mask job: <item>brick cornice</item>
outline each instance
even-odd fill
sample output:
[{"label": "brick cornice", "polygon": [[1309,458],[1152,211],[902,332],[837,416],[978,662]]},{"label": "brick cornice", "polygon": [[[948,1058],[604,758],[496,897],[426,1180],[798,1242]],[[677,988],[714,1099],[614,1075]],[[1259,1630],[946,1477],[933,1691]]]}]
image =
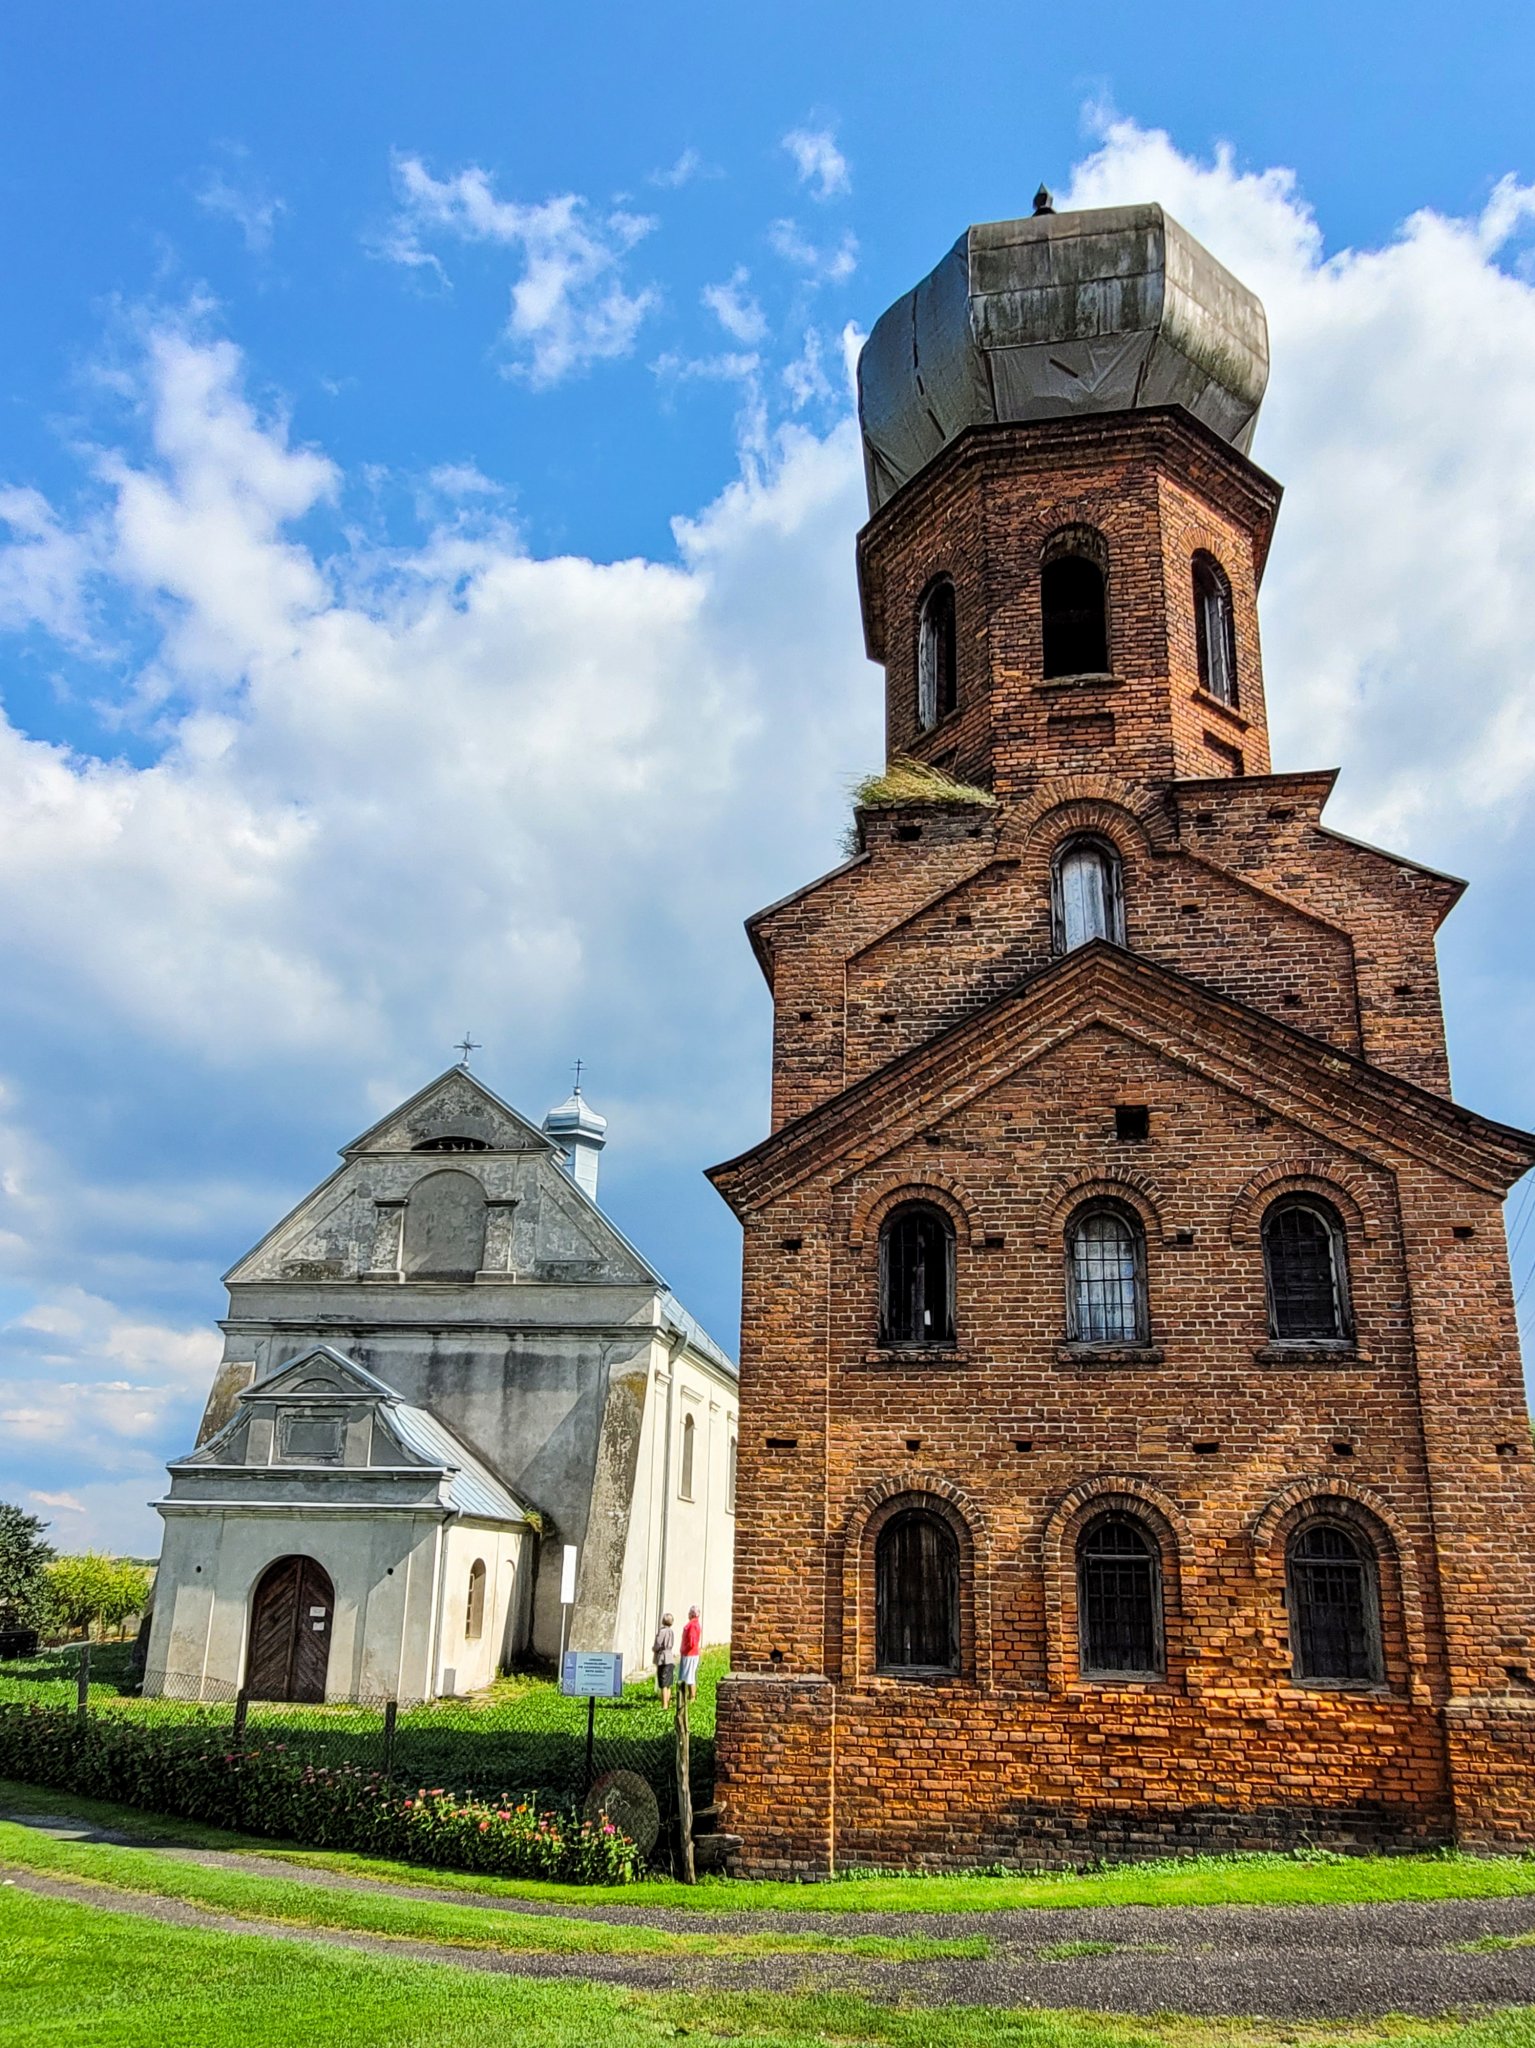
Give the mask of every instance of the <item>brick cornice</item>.
[{"label": "brick cornice", "polygon": [[956,1112],[1058,1043],[1099,1023],[1308,1128],[1343,1127],[1368,1156],[1417,1158],[1487,1193],[1501,1195],[1535,1160],[1535,1135],[1491,1121],[1105,941],[1093,941],[784,1127],[753,1149],[709,1170],[709,1178],[738,1214],[748,1213],[830,1166],[845,1176],[863,1159],[878,1158],[910,1134]]}]

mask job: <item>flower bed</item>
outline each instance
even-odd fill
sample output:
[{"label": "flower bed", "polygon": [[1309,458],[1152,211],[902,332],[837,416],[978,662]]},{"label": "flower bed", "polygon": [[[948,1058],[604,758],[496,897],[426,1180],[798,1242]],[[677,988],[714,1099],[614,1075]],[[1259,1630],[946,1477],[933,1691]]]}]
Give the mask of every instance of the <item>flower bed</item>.
[{"label": "flower bed", "polygon": [[202,1728],[157,1729],[114,1717],[83,1717],[61,1707],[0,1706],[0,1775],[242,1831],[285,1838],[308,1847],[340,1849],[469,1870],[574,1883],[623,1883],[640,1875],[642,1852],[613,1825],[544,1805],[536,1793],[506,1794],[494,1799],[439,1787],[399,1787],[355,1765],[320,1766],[282,1744],[232,1744]]}]

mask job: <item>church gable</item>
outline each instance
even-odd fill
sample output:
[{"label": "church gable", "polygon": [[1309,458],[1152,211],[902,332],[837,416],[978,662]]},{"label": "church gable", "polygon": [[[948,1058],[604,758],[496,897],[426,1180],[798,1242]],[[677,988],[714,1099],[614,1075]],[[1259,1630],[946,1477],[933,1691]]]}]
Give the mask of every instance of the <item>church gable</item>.
[{"label": "church gable", "polygon": [[397,1152],[553,1151],[550,1140],[464,1068],[458,1066],[444,1073],[404,1104],[343,1148],[343,1156]]}]

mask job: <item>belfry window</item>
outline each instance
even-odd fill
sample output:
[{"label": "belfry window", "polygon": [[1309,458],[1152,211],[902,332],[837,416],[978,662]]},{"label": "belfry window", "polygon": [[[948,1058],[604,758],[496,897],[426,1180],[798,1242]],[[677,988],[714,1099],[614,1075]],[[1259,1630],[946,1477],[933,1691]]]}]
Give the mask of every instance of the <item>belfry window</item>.
[{"label": "belfry window", "polygon": [[1156,1678],[1165,1670],[1158,1549],[1144,1526],[1129,1516],[1115,1513],[1099,1517],[1083,1531],[1077,1545],[1079,1670],[1083,1677]]},{"label": "belfry window", "polygon": [[912,1509],[894,1516],[879,1532],[875,1553],[876,1665],[881,1671],[913,1675],[952,1673],[960,1669],[959,1548],[954,1533],[938,1514]]},{"label": "belfry window", "polygon": [[925,731],[935,727],[957,707],[957,649],[955,592],[953,584],[946,575],[935,580],[924,595],[919,612],[918,651],[918,728]]},{"label": "belfry window", "polygon": [[1073,1216],[1066,1232],[1068,1339],[1083,1344],[1143,1345],[1149,1338],[1143,1233],[1138,1218],[1116,1203],[1106,1201],[1089,1203]]},{"label": "belfry window", "polygon": [[1100,535],[1087,528],[1072,528],[1053,537],[1043,552],[1040,582],[1044,679],[1107,674],[1109,667],[1107,607],[1107,551]]},{"label": "belfry window", "polygon": [[1264,1217],[1262,1231],[1271,1336],[1279,1341],[1342,1342],[1351,1335],[1344,1236],[1340,1220],[1330,1206],[1312,1197],[1287,1197],[1274,1203]]},{"label": "belfry window", "polygon": [[1200,686],[1222,703],[1235,709],[1238,702],[1236,651],[1232,599],[1229,581],[1218,562],[1209,553],[1199,552],[1193,558],[1193,584]]},{"label": "belfry window", "polygon": [[1292,1537],[1287,1552],[1287,1583],[1293,1676],[1298,1680],[1343,1685],[1373,1685],[1382,1682],[1379,1606],[1374,1554],[1362,1537],[1335,1520],[1317,1519],[1305,1525]]},{"label": "belfry window", "polygon": [[1106,840],[1095,837],[1071,838],[1058,850],[1052,865],[1052,918],[1054,950],[1063,954],[1098,937],[1124,945],[1124,932],[1121,861],[1115,848]]},{"label": "belfry window", "polygon": [[885,1221],[880,1234],[880,1342],[889,1345],[943,1345],[954,1341],[954,1228],[948,1216],[932,1203],[912,1202],[897,1208]]}]

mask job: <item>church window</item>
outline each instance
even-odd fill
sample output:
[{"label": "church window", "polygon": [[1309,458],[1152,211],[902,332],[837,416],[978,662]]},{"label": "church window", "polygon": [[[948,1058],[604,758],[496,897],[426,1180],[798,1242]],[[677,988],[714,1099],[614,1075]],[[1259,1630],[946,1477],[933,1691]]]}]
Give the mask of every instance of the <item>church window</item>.
[{"label": "church window", "polygon": [[918,729],[929,731],[957,708],[957,644],[955,595],[953,583],[945,576],[935,580],[924,595],[919,612],[918,651]]},{"label": "church window", "polygon": [[733,1435],[729,1438],[727,1454],[726,1493],[726,1510],[733,1514],[736,1510],[738,1463],[738,1439]]},{"label": "church window", "polygon": [[1200,686],[1222,703],[1235,708],[1238,702],[1234,615],[1229,580],[1214,557],[1202,551],[1193,558],[1193,584]]},{"label": "church window", "polygon": [[1071,1341],[1085,1344],[1140,1345],[1149,1341],[1145,1272],[1144,1237],[1138,1218],[1115,1202],[1091,1202],[1073,1216],[1067,1230],[1067,1279],[1068,1333]]},{"label": "church window", "polygon": [[1107,607],[1107,551],[1100,535],[1087,528],[1070,528],[1051,538],[1043,553],[1040,580],[1044,679],[1105,674],[1109,671]]},{"label": "church window", "polygon": [[1143,1525],[1128,1515],[1113,1513],[1096,1518],[1082,1533],[1077,1546],[1079,1667],[1082,1677],[1159,1678],[1165,1669],[1158,1548]]},{"label": "church window", "polygon": [[896,1209],[884,1222],[879,1239],[880,1263],[881,1342],[888,1345],[943,1345],[954,1341],[954,1228],[948,1216],[932,1203],[910,1202]]},{"label": "church window", "polygon": [[1271,1334],[1278,1341],[1344,1342],[1350,1335],[1346,1261],[1343,1230],[1335,1210],[1315,1198],[1288,1197],[1274,1203],[1265,1215],[1262,1231]]},{"label": "church window", "polygon": [[486,1566],[483,1560],[476,1560],[471,1567],[468,1588],[465,1632],[466,1640],[479,1641],[483,1635],[486,1576]]},{"label": "church window", "polygon": [[426,1153],[461,1154],[486,1152],[492,1149],[486,1140],[476,1137],[460,1135],[441,1135],[421,1140],[412,1147],[413,1152]]},{"label": "church window", "polygon": [[407,1280],[472,1280],[482,1265],[486,1224],[484,1190],[479,1180],[467,1172],[445,1169],[428,1174],[411,1189],[405,1211],[403,1265]]},{"label": "church window", "polygon": [[1287,1554],[1287,1585],[1293,1674],[1296,1680],[1343,1685],[1373,1685],[1381,1682],[1380,1618],[1374,1555],[1366,1540],[1336,1520],[1316,1519],[1302,1526],[1290,1539]]},{"label": "church window", "polygon": [[960,1666],[959,1589],[959,1548],[953,1532],[940,1516],[920,1509],[895,1514],[879,1531],[875,1553],[876,1665],[881,1671],[912,1676],[956,1672]]},{"label": "church window", "polygon": [[1054,950],[1063,954],[1098,937],[1123,946],[1124,934],[1121,862],[1117,851],[1106,839],[1090,836],[1070,838],[1056,853],[1052,868],[1052,915]]},{"label": "church window", "polygon": [[686,1416],[683,1421],[679,1489],[681,1497],[691,1500],[694,1495],[694,1476],[696,1431],[693,1416]]}]

